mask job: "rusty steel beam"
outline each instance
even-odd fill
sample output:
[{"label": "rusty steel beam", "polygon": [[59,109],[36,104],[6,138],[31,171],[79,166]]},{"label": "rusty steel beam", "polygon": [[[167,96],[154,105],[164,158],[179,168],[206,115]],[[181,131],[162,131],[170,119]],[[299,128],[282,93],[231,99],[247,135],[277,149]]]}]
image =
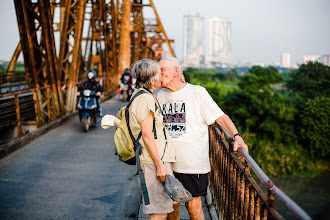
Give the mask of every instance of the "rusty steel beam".
[{"label": "rusty steel beam", "polygon": [[[74,18],[72,18],[74,12],[73,9],[74,5],[77,4],[77,1],[68,0],[61,2],[60,7],[60,42],[59,40],[60,49],[58,57],[58,61],[57,65],[58,65],[56,76],[57,76],[57,89],[62,91],[63,88],[67,87],[67,81],[69,77],[70,73],[70,58],[72,54],[71,47],[69,43],[71,34],[71,30],[70,23],[71,25]],[[59,97],[62,109],[62,112],[66,112],[66,108],[65,108],[63,95]],[[62,87],[62,82],[64,84]]]},{"label": "rusty steel beam", "polygon": [[[144,5],[142,0],[64,0],[60,1],[42,0],[14,0],[20,36],[20,42],[17,47],[8,70],[13,71],[19,52],[23,52],[27,81],[35,91],[35,99],[38,127],[53,116],[58,116],[75,111],[77,83],[85,67],[92,68],[93,63],[97,63],[100,75],[104,81],[105,94],[115,90],[118,85],[118,78],[124,68],[129,68],[132,62],[143,58],[160,59],[164,52],[162,44],[167,42],[173,56],[175,56],[170,44],[172,41],[168,39],[152,1]],[[143,17],[142,8],[151,6],[155,14],[155,21],[152,25],[148,25]],[[91,14],[90,25],[90,36],[82,36],[84,22],[86,14]],[[53,29],[53,22],[56,8],[60,8],[60,21],[56,26],[56,30]],[[84,58],[81,50],[83,39],[91,42],[86,44]],[[56,43],[53,35],[55,31],[60,31],[60,38]],[[55,42],[59,49],[58,58],[55,48]],[[40,89],[50,87],[49,97],[45,89]],[[93,10],[86,12],[86,8],[91,6]],[[52,103],[42,103],[48,99]]]},{"label": "rusty steel beam", "polygon": [[[111,0],[109,4],[102,3],[102,10],[103,30],[105,49],[104,47],[105,61],[105,68],[106,74],[104,82],[104,89],[106,93],[113,91],[117,88],[118,84],[118,61],[117,56],[118,58],[117,34],[120,34],[117,32],[118,20],[117,16],[118,12],[118,1]],[[110,20],[110,22],[107,21]]]},{"label": "rusty steel beam", "polygon": [[130,18],[131,20],[131,1],[129,0],[123,0],[122,6],[121,23],[120,43],[119,54],[118,68],[120,72],[124,70],[122,69],[129,68],[131,63],[130,55],[131,53],[131,47],[130,49],[131,43],[131,37],[130,33],[132,28],[131,25]]},{"label": "rusty steel beam", "polygon": [[54,108],[54,112],[55,118],[59,117],[61,115],[60,111],[59,100],[59,92],[61,95],[61,90],[57,89],[56,81],[57,65],[57,61],[55,44],[53,26],[53,20],[52,11],[50,6],[50,2],[47,0],[39,0],[39,10],[41,19],[40,23],[42,26],[42,34],[44,41],[44,50],[46,54],[45,62],[47,62],[47,70],[48,74],[47,75],[50,82],[47,84],[51,84],[51,95],[52,99],[51,100]]},{"label": "rusty steel beam", "polygon": [[82,56],[81,50],[82,34],[84,21],[85,11],[87,0],[83,0],[77,1],[72,0],[71,9],[65,13],[71,15],[69,16],[74,16],[69,25],[68,31],[74,31],[74,44],[72,50],[72,61],[70,67],[70,73],[68,78],[67,89],[66,104],[66,108],[68,112],[73,112],[75,109],[78,78],[80,69],[81,59],[81,54]]},{"label": "rusty steel beam", "polygon": [[[40,81],[39,76],[39,72],[37,67],[41,66],[41,57],[37,55],[39,50],[33,46],[38,44],[36,33],[37,31],[35,20],[34,18],[38,17],[35,12],[36,4],[32,4],[31,0],[24,1],[22,0],[14,0],[19,30],[22,47],[24,58],[25,68],[26,72],[32,76],[32,86],[37,89],[40,87],[39,82]],[[40,122],[39,117],[43,117],[41,109],[42,105],[41,101],[42,97],[40,90],[37,90],[34,95],[35,101],[35,111],[37,118],[37,126],[41,126]]]},{"label": "rusty steel beam", "polygon": [[24,136],[23,135],[22,130],[21,117],[20,112],[19,99],[18,94],[15,94],[15,101],[16,115],[17,123],[18,137]]},{"label": "rusty steel beam", "polygon": [[15,69],[17,62],[19,56],[22,50],[21,43],[22,42],[19,42],[14,53],[10,62],[7,69],[7,73],[10,73],[15,71]]},{"label": "rusty steel beam", "polygon": [[153,10],[156,17],[157,22],[162,34],[163,34],[163,35],[165,39],[165,41],[167,44],[173,57],[176,57],[173,49],[172,48],[171,43],[170,45],[170,40],[169,40],[161,22],[155,7],[152,0],[150,0],[150,4]]},{"label": "rusty steel beam", "polygon": [[[38,90],[40,88],[49,85],[51,86],[51,94],[52,110],[54,113],[55,119],[61,115],[60,109],[59,98],[60,94],[57,88],[56,83],[57,61],[53,25],[53,16],[51,12],[50,2],[47,0],[39,0],[34,3],[30,0],[15,0],[15,6],[19,30],[21,40],[20,41],[23,53],[26,73],[27,76],[31,76],[32,87],[37,89],[36,92],[36,103],[38,107],[35,111],[40,118],[40,122],[45,121],[44,107],[42,100],[45,95],[45,91]],[[18,57],[19,53],[18,52],[14,54],[13,61],[14,62],[15,57]]]}]

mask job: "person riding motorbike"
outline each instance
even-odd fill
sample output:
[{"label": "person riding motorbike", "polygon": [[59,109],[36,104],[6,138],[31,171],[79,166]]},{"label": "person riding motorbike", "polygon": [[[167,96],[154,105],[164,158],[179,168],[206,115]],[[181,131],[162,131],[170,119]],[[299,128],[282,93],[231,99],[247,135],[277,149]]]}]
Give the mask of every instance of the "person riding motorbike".
[{"label": "person riding motorbike", "polygon": [[128,68],[126,68],[123,73],[120,79],[120,85],[117,91],[117,93],[121,95],[121,97],[124,101],[128,101],[135,88],[134,79],[130,73]]},{"label": "person riding motorbike", "polygon": [[132,83],[132,76],[129,72],[129,70],[130,69],[126,68],[123,73],[120,79],[121,83],[126,84],[128,84],[130,86]]},{"label": "person riding motorbike", "polygon": [[90,69],[86,71],[86,76],[87,80],[79,84],[78,85],[78,96],[81,95],[81,92],[86,89],[88,89],[96,92],[97,104],[97,110],[100,117],[102,116],[102,111],[100,102],[99,98],[103,92],[103,88],[98,81],[95,80],[96,74],[95,70],[91,69]]}]

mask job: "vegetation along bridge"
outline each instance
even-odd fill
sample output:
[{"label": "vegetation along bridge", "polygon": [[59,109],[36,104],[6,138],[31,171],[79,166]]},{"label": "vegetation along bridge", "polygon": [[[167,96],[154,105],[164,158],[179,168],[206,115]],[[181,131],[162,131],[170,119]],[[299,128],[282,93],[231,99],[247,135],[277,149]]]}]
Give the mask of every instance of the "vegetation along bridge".
[{"label": "vegetation along bridge", "polygon": [[[17,131],[12,139],[1,140],[0,156],[3,157],[18,148],[28,135],[34,137],[26,126],[39,128],[43,127],[67,117],[76,111],[76,101],[77,83],[84,78],[84,72],[90,68],[98,68],[98,80],[103,83],[105,97],[111,96],[118,87],[118,75],[126,68],[139,59],[146,58],[158,60],[166,53],[176,57],[171,45],[173,40],[168,39],[152,0],[147,1],[135,0],[14,0],[20,38],[6,73],[1,74],[0,127],[2,133],[14,126]],[[210,126],[210,151],[212,170],[209,177],[214,204],[218,215],[221,219],[284,219],[276,210],[275,197],[298,219],[311,219],[308,215],[277,187],[272,182],[249,155],[245,151],[239,150],[244,159],[240,161],[232,149],[231,140],[226,137],[226,132],[215,126]],[[25,72],[15,72],[16,63],[21,52],[23,52]],[[251,168],[267,190],[267,195],[263,192],[250,173]],[[155,16],[151,20],[143,17],[145,9]]]}]

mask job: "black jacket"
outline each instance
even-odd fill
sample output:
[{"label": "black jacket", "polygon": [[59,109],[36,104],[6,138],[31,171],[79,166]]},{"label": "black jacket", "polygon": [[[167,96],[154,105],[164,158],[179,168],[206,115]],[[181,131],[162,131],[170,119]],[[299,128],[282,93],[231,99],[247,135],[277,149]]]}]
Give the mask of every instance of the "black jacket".
[{"label": "black jacket", "polygon": [[89,89],[96,92],[100,92],[103,93],[103,88],[99,83],[99,82],[94,80],[92,81],[87,80],[78,85],[78,90],[79,92],[84,90],[85,89]]}]

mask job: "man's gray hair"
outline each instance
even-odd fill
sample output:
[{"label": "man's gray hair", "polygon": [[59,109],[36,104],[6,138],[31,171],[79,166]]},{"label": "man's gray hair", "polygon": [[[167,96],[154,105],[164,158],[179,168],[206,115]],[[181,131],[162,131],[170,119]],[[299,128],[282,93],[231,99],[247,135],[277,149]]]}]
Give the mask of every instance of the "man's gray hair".
[{"label": "man's gray hair", "polygon": [[160,73],[160,66],[158,62],[154,60],[148,59],[143,59],[135,62],[131,67],[132,76],[136,79],[136,87],[139,88],[145,88],[150,89],[151,85],[150,83],[153,79],[156,83],[159,79],[159,74],[156,73]]},{"label": "man's gray hair", "polygon": [[182,75],[183,77],[183,71],[179,61],[174,57],[165,57],[161,59],[160,62],[163,61],[168,60],[166,61],[170,61],[171,68],[172,67],[178,67],[179,69],[180,78]]}]

